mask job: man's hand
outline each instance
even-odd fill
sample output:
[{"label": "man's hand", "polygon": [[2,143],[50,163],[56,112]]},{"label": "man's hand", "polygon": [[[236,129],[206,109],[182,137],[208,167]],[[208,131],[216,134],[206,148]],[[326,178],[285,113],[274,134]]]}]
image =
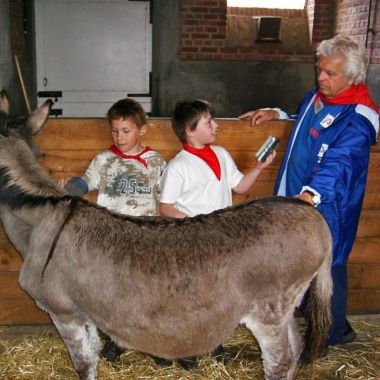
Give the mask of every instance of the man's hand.
[{"label": "man's hand", "polygon": [[298,195],[295,195],[294,197],[302,200],[314,206],[313,197],[309,193],[305,192],[302,193]]},{"label": "man's hand", "polygon": [[271,120],[278,119],[280,115],[277,111],[270,109],[261,109],[254,111],[250,111],[246,113],[239,116],[240,119],[250,119],[250,122],[251,126],[257,125],[262,123],[262,122]]}]

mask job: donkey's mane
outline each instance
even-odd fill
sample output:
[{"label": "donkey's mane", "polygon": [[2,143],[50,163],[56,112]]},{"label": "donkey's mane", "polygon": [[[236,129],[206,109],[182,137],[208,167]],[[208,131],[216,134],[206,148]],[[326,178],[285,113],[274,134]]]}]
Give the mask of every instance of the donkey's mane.
[{"label": "donkey's mane", "polygon": [[8,138],[0,137],[0,185],[2,189],[0,197],[0,202],[5,203],[12,208],[19,208],[24,206],[31,207],[36,207],[48,202],[56,203],[56,199],[65,195],[66,193],[42,168],[37,162],[27,143],[22,140],[12,137]]}]

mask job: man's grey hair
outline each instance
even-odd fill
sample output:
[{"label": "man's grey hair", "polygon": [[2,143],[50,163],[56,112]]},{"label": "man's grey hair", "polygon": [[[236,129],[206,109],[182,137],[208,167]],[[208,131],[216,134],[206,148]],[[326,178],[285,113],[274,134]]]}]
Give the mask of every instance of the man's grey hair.
[{"label": "man's grey hair", "polygon": [[349,37],[336,35],[334,38],[322,41],[319,45],[316,53],[317,57],[330,57],[339,54],[343,54],[346,58],[346,62],[344,67],[344,71],[347,78],[354,80],[354,85],[365,81],[367,65],[368,63],[364,47],[357,41]]}]

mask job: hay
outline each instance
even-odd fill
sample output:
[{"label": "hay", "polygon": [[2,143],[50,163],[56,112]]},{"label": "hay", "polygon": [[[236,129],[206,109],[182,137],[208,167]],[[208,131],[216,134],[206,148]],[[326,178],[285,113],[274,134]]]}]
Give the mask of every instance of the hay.
[{"label": "hay", "polygon": [[[98,366],[98,379],[133,380],[145,380],[149,379],[166,380],[192,380],[237,379],[242,380],[263,379],[262,363],[258,346],[251,334],[244,327],[239,327],[231,339],[224,344],[226,354],[226,361],[224,365],[207,355],[198,360],[198,365],[190,370],[185,371],[175,364],[164,366],[157,365],[150,356],[134,351],[129,351],[123,354],[121,363],[114,364],[101,360]],[[13,380],[25,379],[32,380],[61,379],[77,379],[66,350],[60,338],[52,334],[46,334],[42,336],[30,336],[7,340],[0,340],[0,379]],[[328,356],[317,361],[314,368],[300,367],[297,372],[295,378],[301,380],[325,380],[344,379],[371,380],[380,379],[380,326],[366,322],[352,321],[352,325],[359,334],[356,342],[343,346],[331,347]],[[7,329],[3,328],[0,334]]]}]

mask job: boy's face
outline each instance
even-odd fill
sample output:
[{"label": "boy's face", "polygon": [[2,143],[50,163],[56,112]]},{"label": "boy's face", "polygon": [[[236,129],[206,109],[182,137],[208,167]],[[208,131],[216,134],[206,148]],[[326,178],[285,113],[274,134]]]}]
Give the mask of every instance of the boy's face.
[{"label": "boy's face", "polygon": [[209,144],[214,142],[217,134],[218,125],[209,113],[202,115],[195,129],[191,131],[189,128],[186,129],[187,141],[191,146],[198,148],[202,148],[204,145]]},{"label": "boy's face", "polygon": [[145,134],[147,130],[147,126],[145,125],[139,128],[133,120],[129,118],[125,119],[124,120],[120,118],[111,120],[111,134],[114,145],[123,153],[131,155],[137,154],[142,150],[142,146],[140,140],[141,136]]}]

